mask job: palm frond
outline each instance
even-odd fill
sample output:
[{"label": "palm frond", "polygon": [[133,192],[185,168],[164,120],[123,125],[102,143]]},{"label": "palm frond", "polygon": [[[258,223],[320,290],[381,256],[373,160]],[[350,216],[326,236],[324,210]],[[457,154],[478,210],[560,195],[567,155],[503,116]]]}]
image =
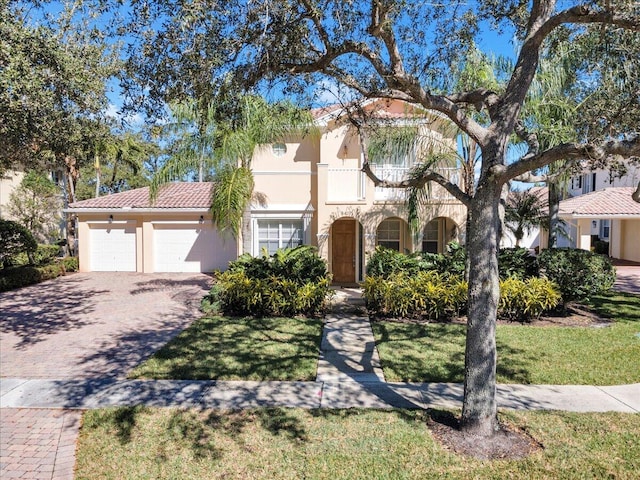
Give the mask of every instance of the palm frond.
[{"label": "palm frond", "polygon": [[254,182],[252,173],[250,169],[233,165],[226,165],[216,172],[215,183],[211,203],[211,211],[214,223],[221,232],[230,232],[237,237],[240,232],[243,214],[248,207],[250,203],[254,186]]}]

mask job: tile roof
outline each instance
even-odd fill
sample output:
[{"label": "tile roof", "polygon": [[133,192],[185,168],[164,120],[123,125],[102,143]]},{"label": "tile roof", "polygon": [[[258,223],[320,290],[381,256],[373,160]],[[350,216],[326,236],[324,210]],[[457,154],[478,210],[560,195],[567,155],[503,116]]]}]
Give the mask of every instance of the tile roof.
[{"label": "tile roof", "polygon": [[636,189],[632,187],[611,187],[589,193],[564,200],[560,202],[560,216],[627,216],[640,217],[640,203],[634,202],[631,196]]},{"label": "tile roof", "polygon": [[211,204],[211,198],[213,186],[212,182],[193,183],[189,182],[177,182],[164,185],[159,189],[157,198],[152,205],[149,196],[149,186],[124,192],[76,202],[69,205],[69,209],[94,209],[151,208],[162,209],[209,208]]}]

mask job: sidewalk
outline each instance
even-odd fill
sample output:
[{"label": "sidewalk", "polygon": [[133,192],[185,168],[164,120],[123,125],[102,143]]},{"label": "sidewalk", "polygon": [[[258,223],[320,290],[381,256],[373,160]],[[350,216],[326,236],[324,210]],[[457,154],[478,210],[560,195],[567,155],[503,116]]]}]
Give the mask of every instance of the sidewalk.
[{"label": "sidewalk", "polygon": [[[38,478],[73,479],[75,448],[82,410],[116,406],[192,407],[199,408],[232,409],[273,406],[304,408],[416,408],[423,409],[436,407],[457,408],[462,407],[463,389],[461,384],[437,383],[390,383],[385,380],[370,324],[363,310],[363,303],[358,289],[343,289],[336,292],[333,312],[325,320],[316,382],[283,382],[152,380],[123,380],[113,376],[84,379],[48,379],[0,378],[0,402],[2,421],[0,432],[1,478]],[[522,410],[560,410],[578,412],[640,412],[640,384],[615,386],[497,385],[498,408]]]},{"label": "sidewalk", "polygon": [[[288,382],[149,380],[53,380],[1,379],[0,384],[2,394],[0,398],[2,408],[26,408],[79,410],[118,406],[147,405],[157,407],[188,407],[226,409],[249,408],[272,406],[303,408],[430,408],[434,407],[461,408],[463,392],[461,384],[437,383],[389,383],[378,380],[368,381],[344,380],[309,382]],[[634,413],[640,413],[640,384],[614,386],[556,385],[512,385],[502,384],[497,386],[498,408],[521,410],[560,410],[578,412],[599,412],[612,411]]]}]

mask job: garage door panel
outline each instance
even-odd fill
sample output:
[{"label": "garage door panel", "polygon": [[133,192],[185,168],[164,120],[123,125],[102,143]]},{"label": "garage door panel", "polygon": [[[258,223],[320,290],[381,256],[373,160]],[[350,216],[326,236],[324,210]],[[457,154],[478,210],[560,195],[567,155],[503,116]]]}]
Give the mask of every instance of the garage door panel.
[{"label": "garage door panel", "polygon": [[92,228],[90,235],[90,271],[111,271],[136,272],[136,226],[115,226]]},{"label": "garage door panel", "polygon": [[226,270],[229,261],[235,258],[236,251],[235,242],[231,239],[224,241],[212,226],[181,226],[154,226],[154,271],[159,272],[209,272],[217,269]]}]

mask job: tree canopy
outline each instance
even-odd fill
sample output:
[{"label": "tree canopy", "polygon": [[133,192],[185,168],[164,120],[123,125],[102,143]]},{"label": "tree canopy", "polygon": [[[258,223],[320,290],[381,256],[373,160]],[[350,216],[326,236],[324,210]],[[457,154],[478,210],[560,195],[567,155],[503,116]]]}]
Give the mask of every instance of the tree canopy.
[{"label": "tree canopy", "polygon": [[[497,251],[500,232],[499,200],[508,181],[556,162],[588,159],[595,165],[640,156],[640,142],[636,122],[640,115],[638,87],[640,55],[640,4],[631,0],[531,0],[454,0],[446,3],[393,0],[262,0],[189,1],[159,0],[154,2],[108,0],[82,3],[89,10],[116,12],[113,31],[129,46],[126,50],[128,74],[123,85],[132,106],[144,105],[150,113],[161,111],[166,102],[193,97],[204,106],[230,93],[254,91],[306,98],[323,86],[339,85],[352,99],[387,98],[407,101],[445,116],[476,144],[482,156],[475,190],[469,193],[428,167],[412,179],[396,182],[381,181],[365,161],[363,170],[378,185],[397,188],[416,187],[436,181],[468,207],[469,296],[462,423],[466,431],[489,436],[497,430],[495,325],[499,293]],[[569,91],[584,107],[571,122],[578,135],[549,145],[542,141],[542,132],[527,122],[522,108],[539,70],[541,57],[553,54],[561,43],[574,45],[576,51],[569,59],[577,75]],[[514,32],[520,47],[512,66],[505,73],[501,88],[474,82],[460,83],[452,73],[464,62],[468,49],[481,34],[484,25]],[[514,135],[527,147],[516,159],[507,155],[507,147]],[[366,151],[366,125],[355,115],[352,124],[361,134],[363,155]]]}]

